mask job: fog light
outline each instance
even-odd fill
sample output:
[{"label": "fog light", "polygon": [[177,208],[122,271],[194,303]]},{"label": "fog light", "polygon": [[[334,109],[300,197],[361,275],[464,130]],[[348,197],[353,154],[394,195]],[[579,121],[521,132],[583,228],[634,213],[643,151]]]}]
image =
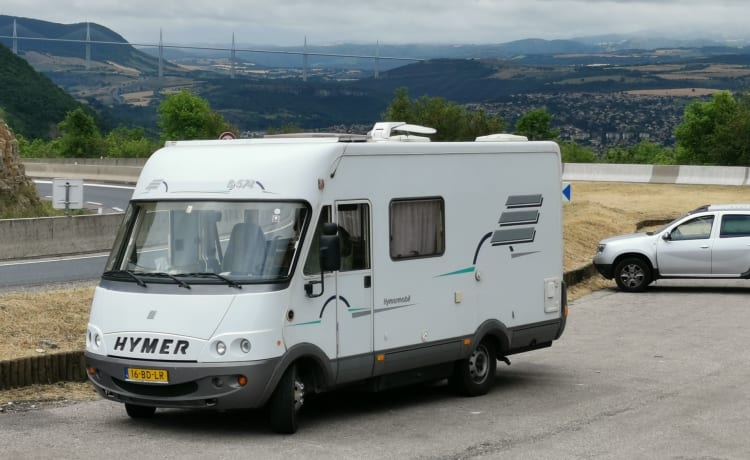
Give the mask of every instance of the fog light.
[{"label": "fog light", "polygon": [[248,353],[251,349],[251,344],[249,340],[247,339],[243,339],[240,343],[240,348],[243,353]]},{"label": "fog light", "polygon": [[224,342],[220,341],[219,340],[216,344],[216,351],[218,354],[223,356],[226,352],[226,346]]}]

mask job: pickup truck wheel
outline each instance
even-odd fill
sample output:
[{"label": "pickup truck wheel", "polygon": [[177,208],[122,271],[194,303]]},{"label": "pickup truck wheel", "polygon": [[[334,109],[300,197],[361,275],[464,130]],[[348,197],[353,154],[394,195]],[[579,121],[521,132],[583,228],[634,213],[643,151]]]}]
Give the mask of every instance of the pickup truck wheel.
[{"label": "pickup truck wheel", "polygon": [[449,383],[458,393],[468,396],[477,396],[486,394],[493,385],[496,369],[496,353],[493,344],[487,341],[483,341],[476,348],[468,358],[456,362],[454,371],[449,379]]},{"label": "pickup truck wheel", "polygon": [[630,257],[619,262],[615,268],[614,277],[617,284],[620,289],[627,292],[643,292],[652,280],[652,272],[648,263],[640,258],[634,257]]},{"label": "pickup truck wheel", "polygon": [[152,417],[154,414],[156,409],[155,407],[135,405],[126,403],[125,406],[126,412],[129,417],[137,419],[148,418]]},{"label": "pickup truck wheel", "polygon": [[298,376],[295,364],[292,364],[284,373],[269,401],[270,421],[273,431],[283,434],[292,434],[296,432],[298,428],[298,413],[304,403],[304,395],[305,387],[303,382]]}]

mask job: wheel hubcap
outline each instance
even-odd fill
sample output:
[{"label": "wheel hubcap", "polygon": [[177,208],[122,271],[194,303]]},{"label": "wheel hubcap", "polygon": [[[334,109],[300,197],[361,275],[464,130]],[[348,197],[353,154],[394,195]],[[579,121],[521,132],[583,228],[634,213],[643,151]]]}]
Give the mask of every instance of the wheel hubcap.
[{"label": "wheel hubcap", "polygon": [[640,266],[633,264],[625,266],[620,275],[620,278],[624,285],[631,287],[635,287],[639,286],[643,283],[644,277],[644,273]]},{"label": "wheel hubcap", "polygon": [[304,403],[304,385],[300,380],[295,380],[294,385],[294,404],[295,410],[299,410]]},{"label": "wheel hubcap", "polygon": [[478,383],[482,383],[487,377],[489,369],[489,357],[486,349],[484,346],[480,345],[472,354],[469,358],[469,373],[473,382]]}]

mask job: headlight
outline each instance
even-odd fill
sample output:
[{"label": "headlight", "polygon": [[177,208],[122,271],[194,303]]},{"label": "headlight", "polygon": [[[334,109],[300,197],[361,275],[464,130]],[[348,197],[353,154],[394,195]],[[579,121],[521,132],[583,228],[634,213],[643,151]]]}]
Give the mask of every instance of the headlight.
[{"label": "headlight", "polygon": [[216,351],[218,354],[223,356],[226,352],[226,346],[224,342],[222,341],[218,341],[216,344]]},{"label": "headlight", "polygon": [[94,339],[94,343],[97,349],[101,347],[101,337],[99,334],[95,334]]},{"label": "headlight", "polygon": [[240,343],[240,348],[243,353],[249,353],[249,352],[251,348],[251,344],[249,340],[247,339],[243,339]]}]

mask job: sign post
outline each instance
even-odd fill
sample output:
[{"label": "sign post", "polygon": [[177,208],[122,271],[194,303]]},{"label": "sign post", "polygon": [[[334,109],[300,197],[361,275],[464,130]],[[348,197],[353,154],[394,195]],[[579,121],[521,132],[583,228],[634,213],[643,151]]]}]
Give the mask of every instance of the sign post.
[{"label": "sign post", "polygon": [[54,209],[64,209],[67,216],[71,209],[83,209],[83,179],[53,179],[53,180],[53,198],[52,203]]}]

